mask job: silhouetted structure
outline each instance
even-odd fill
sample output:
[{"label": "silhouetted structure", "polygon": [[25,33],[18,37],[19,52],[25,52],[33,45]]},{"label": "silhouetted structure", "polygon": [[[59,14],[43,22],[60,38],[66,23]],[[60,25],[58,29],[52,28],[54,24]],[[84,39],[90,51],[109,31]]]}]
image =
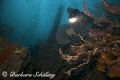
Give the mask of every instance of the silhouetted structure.
[{"label": "silhouetted structure", "polygon": [[50,35],[47,42],[49,46],[50,45],[51,45],[56,42],[56,33],[58,29],[61,19],[63,12],[62,14],[63,9],[63,5],[60,5],[57,12],[54,22]]}]

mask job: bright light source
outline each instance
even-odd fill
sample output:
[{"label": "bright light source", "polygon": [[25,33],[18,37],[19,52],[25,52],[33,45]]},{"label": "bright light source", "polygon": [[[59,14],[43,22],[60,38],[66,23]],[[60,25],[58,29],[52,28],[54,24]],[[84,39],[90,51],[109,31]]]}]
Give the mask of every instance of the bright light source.
[{"label": "bright light source", "polygon": [[72,23],[76,22],[78,20],[75,18],[71,18],[69,21]]}]

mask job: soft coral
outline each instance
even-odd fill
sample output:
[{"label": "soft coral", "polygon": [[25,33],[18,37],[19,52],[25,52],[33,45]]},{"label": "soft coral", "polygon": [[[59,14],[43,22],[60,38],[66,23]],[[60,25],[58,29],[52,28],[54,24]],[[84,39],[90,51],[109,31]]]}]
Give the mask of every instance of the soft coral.
[{"label": "soft coral", "polygon": [[2,50],[0,52],[0,64],[4,63],[4,61],[12,59],[11,58],[11,53],[12,55],[14,51],[17,47],[17,45],[12,43],[6,42],[8,43],[6,43],[1,46]]}]

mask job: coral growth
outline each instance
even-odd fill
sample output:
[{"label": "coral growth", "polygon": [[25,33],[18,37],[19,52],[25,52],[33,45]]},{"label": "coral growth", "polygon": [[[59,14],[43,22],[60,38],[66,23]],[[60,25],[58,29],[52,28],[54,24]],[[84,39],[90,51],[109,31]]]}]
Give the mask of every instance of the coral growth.
[{"label": "coral growth", "polygon": [[13,31],[14,33],[15,29],[13,28],[14,27],[7,23],[3,23],[1,24],[0,25],[0,36],[3,38],[8,38]]},{"label": "coral growth", "polygon": [[78,63],[80,64],[76,66],[65,72],[66,73],[70,76],[72,71],[79,68],[84,65],[88,64],[90,60],[90,57],[93,55],[95,55],[98,48],[95,48],[93,47],[91,42],[84,40],[80,34],[79,35],[75,34],[73,34],[80,37],[81,41],[83,41],[83,44],[79,46],[77,46],[71,45],[71,49],[74,53],[75,55],[72,56],[66,53],[63,53],[60,47],[59,52],[62,58],[68,62],[68,64],[74,65],[72,64],[78,64]]},{"label": "coral growth", "polygon": [[11,43],[6,43],[2,45],[1,45],[0,58],[0,64],[3,64],[4,60],[10,60],[11,59],[11,55],[14,51],[16,47],[17,49],[17,45],[15,45]]},{"label": "coral growth", "polygon": [[120,8],[119,10],[120,4],[118,4],[112,3],[114,4],[106,2],[103,0],[100,1],[103,3],[105,9],[111,14],[116,15],[120,15]]},{"label": "coral growth", "polygon": [[[2,73],[3,71],[7,71],[8,74],[13,71],[15,71],[15,73],[17,73],[21,70],[24,70],[25,67],[30,60],[30,56],[26,47],[20,47],[18,43],[11,43],[5,39],[1,38],[0,47],[0,74],[3,74]],[[7,80],[11,80],[14,78],[12,77],[7,76],[6,79]],[[0,75],[0,79],[2,79],[2,75],[1,75]]]},{"label": "coral growth", "polygon": [[[89,64],[92,60],[91,58],[100,54],[100,55],[99,59],[97,59],[99,63],[97,65],[97,69],[103,72],[106,72],[108,76],[113,78],[120,77],[120,71],[119,73],[120,64],[119,66],[120,46],[119,44],[120,40],[119,32],[120,28],[120,24],[118,20],[119,20],[119,17],[115,18],[115,17],[108,19],[110,18],[105,16],[107,15],[105,13],[99,18],[94,17],[93,14],[90,13],[85,5],[85,3],[83,0],[83,9],[85,13],[86,14],[90,16],[90,17],[94,19],[93,24],[94,25],[93,27],[88,29],[89,31],[89,37],[93,38],[92,39],[92,41],[86,40],[80,35],[82,34],[77,34],[70,29],[72,31],[72,35],[79,36],[81,44],[77,45],[71,45],[71,51],[73,51],[75,55],[71,55],[68,53],[64,53],[60,47],[59,52],[62,58],[67,61],[69,65],[71,65],[76,64],[77,66],[72,67],[64,73],[67,73],[69,75],[76,70],[79,70],[83,66]],[[120,6],[120,4],[117,4],[117,5],[106,2],[104,2],[104,0],[100,1],[102,2],[105,9],[109,14],[110,15],[116,15],[114,16],[120,15],[119,11],[116,6]],[[68,31],[67,32],[69,35]],[[86,54],[86,58],[85,56]],[[118,31],[115,31],[116,30]]]},{"label": "coral growth", "polygon": [[[108,18],[104,15],[103,14],[101,18],[95,18],[94,16],[94,22],[93,24],[97,26],[99,26],[97,27],[96,28],[98,29],[89,29],[90,33],[88,34],[95,39],[98,44],[98,41],[100,41],[98,52],[100,53],[100,56],[98,60],[99,63],[97,65],[97,69],[99,70],[107,73],[107,75],[113,78],[120,77],[120,73],[119,69],[120,67],[119,63],[120,51],[119,52],[120,48],[120,44],[119,46],[120,38],[119,33],[120,23],[116,20],[119,20],[119,17],[110,19]],[[101,0],[101,2],[102,2],[105,9],[109,14],[109,15],[113,15],[116,16],[120,15],[119,9],[117,9],[120,4],[116,4],[118,5],[111,3],[113,4],[106,2],[103,1],[105,0]],[[90,12],[86,9],[83,10],[92,17],[93,17],[93,15],[89,13]],[[99,27],[101,27],[103,28],[100,29]],[[117,31],[114,30],[117,29]],[[104,46],[103,44],[104,41]]]},{"label": "coral growth", "polygon": [[110,51],[108,52],[103,52],[100,54],[100,58],[98,59],[97,68],[99,70],[107,73],[107,75],[113,78],[120,77],[120,62],[119,64],[120,60],[120,50],[119,52],[117,51]]},{"label": "coral growth", "polygon": [[[119,64],[120,54],[119,56],[120,50],[120,24],[118,20],[119,17],[117,17],[118,13],[120,12],[113,13],[115,14],[111,14],[111,7],[107,10],[106,8],[105,11],[108,12],[106,15],[106,13],[102,14],[99,18],[90,13],[87,8],[85,4],[85,2],[83,2],[83,8],[84,12],[92,18],[93,18],[93,22],[90,26],[82,24],[78,26],[79,25],[71,24],[61,25],[58,29],[56,36],[57,43],[55,43],[50,46],[47,45],[49,44],[43,44],[40,40],[37,44],[35,50],[33,55],[35,58],[34,60],[33,58],[33,63],[35,70],[44,71],[49,71],[56,74],[55,78],[52,80],[83,80],[82,78],[83,72],[84,74],[84,80],[99,80],[104,78],[104,80],[107,80],[108,76],[112,78],[120,77],[119,72],[118,73],[120,67]],[[108,4],[108,2],[104,2],[103,0],[102,1],[104,8],[107,7],[104,5]],[[115,15],[116,17],[109,18],[108,15],[109,12],[110,13],[109,16],[111,15]],[[102,74],[103,72],[107,74],[108,75],[106,78],[106,75]],[[16,53],[19,53],[18,49],[16,49]],[[78,79],[74,79],[77,74]],[[20,51],[24,50],[21,47]],[[88,27],[88,33],[87,30],[86,30]],[[111,5],[109,2],[109,6]]]}]

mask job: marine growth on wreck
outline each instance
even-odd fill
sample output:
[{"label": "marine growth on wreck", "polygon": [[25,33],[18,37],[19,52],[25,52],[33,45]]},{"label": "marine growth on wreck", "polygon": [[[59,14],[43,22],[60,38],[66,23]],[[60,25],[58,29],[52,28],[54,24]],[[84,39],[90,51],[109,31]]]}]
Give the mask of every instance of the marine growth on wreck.
[{"label": "marine growth on wreck", "polygon": [[[100,0],[99,3],[92,4],[95,8],[88,6],[91,5],[87,0],[82,1],[78,0],[73,1],[63,0],[59,1],[59,0],[53,1],[51,2],[47,0],[41,1],[36,0],[34,1],[25,0],[25,4],[27,4],[27,7],[24,7],[26,11],[25,11],[24,20],[22,17],[23,23],[19,22],[21,20],[18,20],[18,23],[14,22],[15,24],[5,22],[3,18],[3,13],[0,12],[0,80],[119,80],[120,78],[120,2],[115,3],[110,0]],[[68,14],[66,17],[69,21],[74,20],[71,22],[67,22],[67,19],[65,24],[61,23],[65,21],[65,15]],[[16,23],[19,26],[23,26],[21,24],[25,24],[29,27],[16,27]],[[17,3],[8,2],[8,3],[16,5]],[[1,11],[4,9],[1,5],[0,7]],[[2,0],[0,4],[6,3]],[[82,5],[81,11],[79,5]],[[22,11],[21,13],[15,16],[23,14]],[[14,14],[11,12],[9,12],[10,14]],[[31,19],[28,21],[27,23],[27,19]],[[29,14],[27,17],[25,15]],[[23,10],[20,7],[19,9]],[[43,30],[46,29],[46,32]],[[68,3],[70,4],[68,7]]]}]

